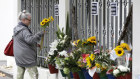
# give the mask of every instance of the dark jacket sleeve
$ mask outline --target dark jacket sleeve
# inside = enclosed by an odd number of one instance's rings
[[[26,29],[22,31],[23,33],[22,34],[24,35],[22,35],[25,42],[29,44],[33,44],[39,42],[37,41],[41,41],[40,40],[43,35],[43,31],[39,32],[34,35],[31,33],[30,33],[28,29]]]

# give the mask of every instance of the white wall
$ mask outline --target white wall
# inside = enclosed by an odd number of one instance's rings
[[[139,10],[140,6],[140,0],[133,0],[133,10],[134,8],[133,13],[133,79],[139,79],[140,79],[140,8]],[[139,78],[138,77],[139,75]]]
[[[1,37],[0,44],[0,60],[6,60],[7,59],[8,60],[7,65],[8,63],[8,66],[13,64],[14,60],[12,57],[9,57],[5,56],[3,52],[4,52],[4,49],[5,47],[11,39],[13,34],[13,29],[16,24],[17,21],[16,20],[17,17],[16,16],[17,9],[15,8],[18,7],[14,4],[18,1],[16,0],[0,0],[0,25],[1,23],[0,30],[0,39]]]
[[[69,0],[59,0],[59,26],[61,30],[64,26],[65,27],[66,26],[67,14],[67,13],[69,9]],[[65,32],[65,28],[64,28],[64,32]]]

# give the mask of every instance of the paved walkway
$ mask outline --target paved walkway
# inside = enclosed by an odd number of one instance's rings
[[[12,68],[13,70],[12,66],[8,67],[6,66],[7,62],[5,61],[0,61],[0,79],[13,79],[13,73]]]

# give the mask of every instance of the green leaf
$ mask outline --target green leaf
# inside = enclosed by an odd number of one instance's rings
[[[58,25],[57,26],[57,31],[60,35],[61,31]]]
[[[69,14],[67,12],[67,16],[66,27],[66,33],[65,31],[66,35],[68,35],[71,39],[72,35],[72,30],[70,26],[69,28]]]

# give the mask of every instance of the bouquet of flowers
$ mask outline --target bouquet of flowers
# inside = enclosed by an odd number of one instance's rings
[[[51,17],[47,18],[49,19],[45,18],[41,21],[43,22],[40,22],[40,23],[41,26],[39,27],[43,28],[45,34],[45,30],[48,26],[49,28],[49,23],[55,20],[54,19],[51,15]],[[41,39],[40,46],[40,52],[43,46],[44,36],[44,35],[43,36]]]
[[[131,50],[128,44],[124,43],[119,44],[121,45],[116,46],[116,48],[114,49],[117,56],[117,61],[118,65],[128,66],[129,64],[129,59],[131,54],[129,53]]]
[[[112,67],[113,64],[114,66],[115,62],[114,61],[110,59],[110,54],[106,51],[102,51],[104,50],[100,49],[100,53],[95,54],[95,60],[96,72],[100,73],[100,76],[103,77],[105,76],[107,71]]]
[[[130,68],[120,65],[115,69],[113,70],[113,74],[115,77],[123,75],[123,76],[130,72]]]

